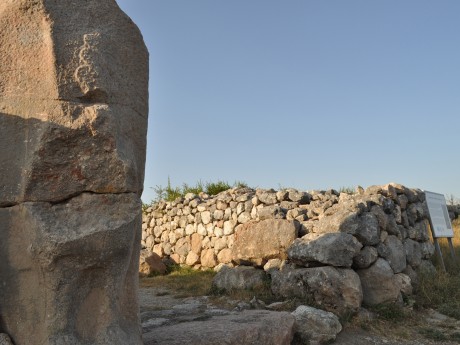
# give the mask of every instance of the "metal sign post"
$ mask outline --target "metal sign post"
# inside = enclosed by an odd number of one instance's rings
[[[425,191],[426,201],[429,213],[429,221],[435,247],[441,262],[441,266],[445,272],[446,270],[441,250],[437,238],[447,238],[451,253],[452,258],[455,259],[455,253],[451,238],[454,236],[452,225],[450,220],[444,195],[436,193]]]

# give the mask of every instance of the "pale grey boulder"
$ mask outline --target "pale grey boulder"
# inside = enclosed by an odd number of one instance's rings
[[[336,268],[329,266],[321,267],[296,269],[285,267],[280,270],[270,270],[271,282],[271,290],[276,295],[285,298],[299,298],[309,301],[320,308],[331,312],[337,315],[346,315],[350,313],[354,313],[360,308],[363,297],[363,293],[360,280],[356,272],[350,269]]]
[[[411,239],[406,239],[404,242],[404,248],[406,256],[407,263],[413,267],[411,268],[416,268],[421,264],[422,258],[422,249],[420,243]]]
[[[358,228],[354,234],[357,239],[364,245],[375,245],[379,243],[380,239],[380,227],[379,222],[376,216],[372,213],[368,213],[366,212],[359,217],[359,224]]]
[[[291,313],[295,318],[295,338],[297,342],[312,344],[325,344],[334,341],[338,333],[340,333],[342,329],[339,319],[335,314],[319,309],[314,308],[309,306],[301,305],[295,311]]]
[[[273,190],[262,190],[262,189],[256,191],[256,195],[261,203],[268,205],[272,205],[276,203],[277,203],[277,195],[275,191]]]
[[[379,244],[378,249],[380,256],[387,260],[393,270],[394,273],[399,273],[403,271],[406,267],[406,255],[405,248],[402,242],[394,235],[389,235],[383,243]]]
[[[309,267],[319,263],[339,267],[351,267],[354,258],[360,251],[362,245],[354,236],[344,233],[328,233],[324,234],[310,233],[294,241],[287,251],[289,260],[301,266]]]
[[[257,213],[259,220],[274,219],[285,219],[286,217],[286,211],[279,206],[273,205],[268,205],[263,207],[259,207]]]
[[[212,286],[220,290],[232,291],[233,290],[255,290],[262,287],[268,282],[267,276],[264,270],[253,268],[255,267],[241,266],[232,268],[225,266],[223,266],[213,279]]]
[[[361,269],[356,271],[361,281],[363,296],[363,303],[368,306],[371,306],[383,303],[391,303],[396,301],[400,296],[400,286],[389,263],[385,259],[379,258],[373,265],[365,269]]]

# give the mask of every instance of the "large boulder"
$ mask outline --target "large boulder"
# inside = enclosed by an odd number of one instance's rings
[[[237,226],[235,234],[235,240],[232,249],[233,260],[237,263],[250,263],[258,266],[262,266],[270,259],[278,258],[283,259],[287,258],[286,250],[297,237],[298,233],[298,227],[297,222],[280,219],[268,219],[258,222],[253,221]]]
[[[288,249],[288,258],[293,262],[299,265],[307,267],[314,265],[318,263],[340,267],[351,267],[354,257],[359,253],[362,246],[360,242],[353,236],[345,233],[331,233],[321,234],[311,233],[304,236],[300,239],[296,239]]]
[[[295,269],[287,267],[280,270],[274,270],[270,271],[271,279],[271,290],[276,295],[285,298],[299,298],[314,304],[318,307],[336,314],[345,316],[358,311],[362,302],[363,294],[359,277],[353,270],[349,269],[336,268],[329,266],[323,267]]]
[[[395,273],[399,273],[403,271],[406,267],[406,255],[405,248],[402,242],[394,235],[391,235],[386,238],[384,242],[380,244],[377,248],[380,256],[386,259]]]
[[[18,0],[0,2],[0,161],[0,306],[3,331],[9,334],[14,344],[142,344],[138,316],[137,286],[142,218],[140,197],[143,187],[146,142],[148,86],[148,53],[138,29],[113,0],[87,0],[84,5],[77,1]]]
[[[337,316],[333,313],[307,306],[301,305],[295,311],[290,314],[296,318],[295,329],[295,338],[297,342],[309,344],[325,344],[334,341],[337,335],[343,329]]]
[[[216,275],[213,280],[212,286],[220,290],[226,290],[228,291],[242,289],[248,290],[260,288],[267,282],[267,278],[266,274],[264,270],[253,268],[255,267],[242,266],[231,268],[223,266]]]
[[[400,296],[401,285],[395,276],[393,271],[389,263],[385,259],[379,258],[373,265],[365,269],[357,270],[357,272],[361,281],[363,292],[363,303],[368,306],[372,306],[383,303],[391,303],[397,301]]]
[[[141,344],[138,323],[137,281],[139,262],[141,219],[141,204],[136,194],[102,195],[84,193],[65,202],[55,205],[45,202],[29,202],[7,208],[0,208],[0,269],[2,282],[0,286],[2,327],[11,337],[15,344],[58,344],[62,343],[81,344]]]
[[[88,0],[83,7],[79,2],[32,0],[0,2],[0,127],[2,131],[0,146],[2,162],[0,166],[0,206],[14,205],[26,201],[44,201],[59,202],[82,192],[107,193],[133,192],[140,195],[143,189],[144,167],[146,147],[148,85],[148,54],[139,31],[113,0]]]

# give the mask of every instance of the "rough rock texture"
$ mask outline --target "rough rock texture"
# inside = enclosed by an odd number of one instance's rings
[[[221,290],[246,289],[256,289],[264,285],[267,280],[267,277],[264,271],[256,269],[253,267],[242,266],[233,268],[229,268],[224,266],[216,275],[213,280],[213,286]]]
[[[158,327],[144,335],[144,345],[213,345],[217,344],[236,345],[290,345],[293,338],[295,318],[287,312],[275,312],[263,310],[246,310],[239,314],[232,313],[221,316],[216,316],[203,322],[203,320],[198,320],[190,322],[184,322],[172,325],[166,325]]]
[[[292,245],[287,249],[288,257],[294,263],[307,267],[316,263],[326,264],[337,267],[351,267],[354,258],[359,252],[363,245],[355,238],[351,235],[343,233],[336,233],[318,234],[312,233],[304,236],[300,239],[296,239]]]
[[[296,318],[295,329],[295,337],[298,343],[321,344],[329,343],[335,339],[338,333],[343,329],[337,316],[332,313],[311,307],[302,305],[290,314]]]
[[[7,334],[1,333],[0,334],[0,345],[13,345],[13,343],[12,343],[10,338]]]
[[[53,205],[47,202],[29,202],[7,208],[0,208],[0,226],[1,232],[0,252],[1,282],[0,286],[2,327],[11,337],[15,344],[58,344],[64,342],[75,344],[84,344],[90,342],[94,344],[139,344],[137,297],[137,281],[139,257],[141,216],[139,198],[136,194],[102,195],[84,193],[64,203]]]
[[[396,278],[390,265],[386,260],[379,258],[373,265],[366,269],[356,270],[359,276],[362,284],[363,294],[363,304],[371,306],[387,302],[393,302],[397,300],[400,294],[401,287]]]
[[[271,279],[271,289],[274,294],[286,298],[290,298],[295,297],[308,300],[320,308],[332,312],[337,315],[346,315],[355,312],[360,308],[363,298],[363,294],[359,277],[353,270],[336,268],[329,266],[324,267],[297,269],[286,268],[279,270],[274,270],[270,271]]]
[[[139,269],[139,274],[146,276],[153,274],[165,274],[167,270],[166,265],[162,261],[160,256],[147,250],[142,250],[140,254]]]
[[[371,246],[364,246],[366,247],[362,248],[358,255],[353,258],[353,268],[366,268],[368,267],[377,260],[378,256],[378,252],[376,248]]]
[[[279,258],[286,259],[286,250],[297,237],[298,228],[294,222],[286,220],[271,219],[258,222],[250,222],[237,227],[235,235],[235,241],[233,247],[233,261],[237,262],[250,262],[262,267],[269,259]]]
[[[14,205],[26,201],[47,201],[58,202],[84,191],[100,193],[142,192],[144,172],[147,106],[148,54],[139,31],[113,0],[87,1],[83,7],[79,2],[32,0],[2,1],[0,8],[0,128],[5,129],[0,137],[2,163],[0,167],[0,206]]]
[[[141,344],[138,315],[137,286],[142,219],[140,197],[143,187],[147,118],[148,54],[138,29],[118,7],[114,0],[87,0],[84,6],[77,1],[19,0],[0,3],[0,169],[0,330],[9,334],[14,344]]]
[[[391,235],[386,238],[384,242],[377,247],[380,256],[386,259],[395,273],[399,273],[403,271],[406,267],[406,254],[403,243],[394,235]]]

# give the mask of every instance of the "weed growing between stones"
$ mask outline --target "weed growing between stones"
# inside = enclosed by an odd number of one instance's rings
[[[183,183],[182,187],[173,187],[171,183],[169,176],[168,181],[166,188],[159,185],[153,188],[155,192],[156,196],[153,202],[156,202],[162,200],[169,201],[173,201],[180,197],[184,197],[186,194],[191,193],[196,194],[205,193],[209,195],[216,195],[222,192],[232,188],[246,188],[249,186],[247,184],[241,181],[235,181],[232,186],[227,181],[208,182],[198,181],[194,186]],[[149,205],[144,205],[147,207]]]

